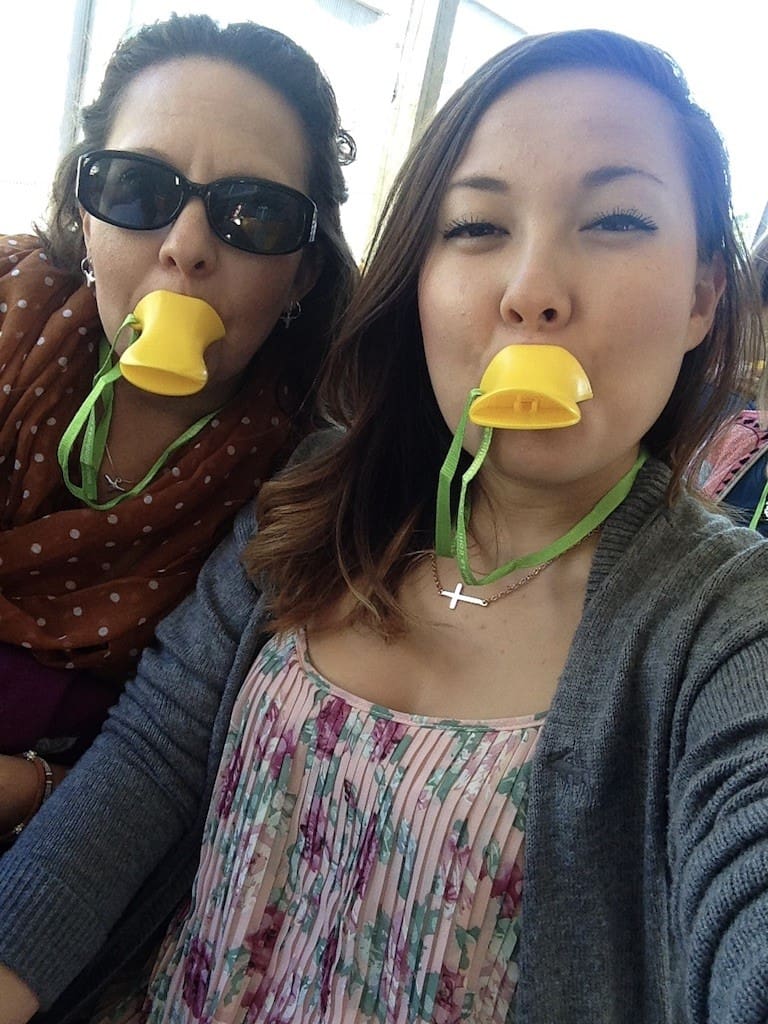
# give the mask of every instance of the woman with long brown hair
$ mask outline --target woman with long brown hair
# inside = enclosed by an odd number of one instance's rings
[[[251,518],[203,572],[196,599],[167,620],[88,761],[109,760],[115,821],[75,772],[0,870],[4,991],[46,1007],[92,957],[71,991],[91,994],[95,975],[115,968],[118,948],[183,888],[194,849],[198,856],[193,892],[167,931],[148,986],[117,1004],[107,999],[93,1019],[112,1022],[450,1022],[728,1024],[766,1017],[768,663],[768,549],[686,493],[685,467],[723,415],[757,313],[730,209],[727,166],[720,139],[671,60],[655,48],[610,33],[585,31],[524,39],[480,68],[437,115],[400,174],[357,296],[325,372],[323,393],[331,427],[260,494],[258,533]],[[51,964],[44,951],[64,945],[67,961]],[[75,821],[64,848],[53,834]],[[132,899],[130,919],[107,934]],[[194,701],[173,696],[183,680]]]

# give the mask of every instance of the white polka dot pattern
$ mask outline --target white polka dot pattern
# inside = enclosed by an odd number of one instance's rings
[[[93,294],[83,286],[72,292],[68,278],[48,262],[30,238],[0,238],[0,466],[13,467],[0,476],[0,639],[43,654],[48,664],[64,669],[99,668],[107,661],[118,678],[127,675],[160,618],[188,593],[204,560],[222,536],[236,511],[253,497],[253,480],[261,481],[286,456],[289,425],[273,397],[281,366],[265,362],[259,382],[252,381],[190,444],[179,450],[146,492],[105,513],[79,505],[63,487],[56,456],[58,441],[88,391],[97,364],[100,327]]]

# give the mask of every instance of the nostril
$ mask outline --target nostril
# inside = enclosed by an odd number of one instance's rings
[[[542,313],[544,320],[549,323],[556,319],[557,315],[556,310],[551,307],[547,307]]]

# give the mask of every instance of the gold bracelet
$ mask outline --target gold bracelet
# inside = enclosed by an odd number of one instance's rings
[[[26,816],[8,832],[0,836],[0,844],[10,844],[18,837],[53,791],[53,773],[50,765],[47,760],[42,757],[33,750],[28,750],[19,756],[31,762],[35,767],[37,774],[37,784],[35,798],[31,807]]]

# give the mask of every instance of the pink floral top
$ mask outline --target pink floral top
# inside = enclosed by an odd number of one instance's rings
[[[109,1015],[105,1020],[223,1024],[319,1024],[403,1024],[514,1021],[528,778],[543,716],[476,722],[443,720],[400,713],[370,703],[327,682],[309,664],[303,634],[269,642],[253,666],[236,705],[208,819],[198,873],[190,905],[170,929],[154,971],[142,1012]]]

